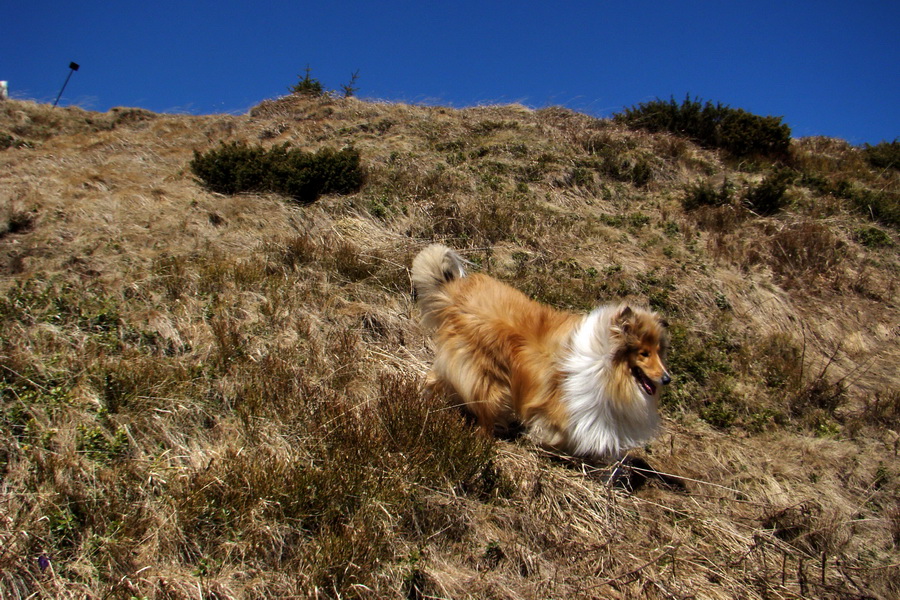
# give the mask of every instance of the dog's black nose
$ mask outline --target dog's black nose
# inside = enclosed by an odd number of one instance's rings
[[[664,372],[661,382],[664,385],[669,385],[671,382],[671,378],[669,374]]]

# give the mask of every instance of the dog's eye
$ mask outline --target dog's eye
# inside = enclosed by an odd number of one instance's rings
[[[650,356],[650,352],[648,351],[644,350],[640,352],[640,356],[647,358]]]

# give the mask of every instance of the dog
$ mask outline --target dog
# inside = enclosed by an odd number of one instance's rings
[[[551,450],[591,460],[614,461],[629,449],[643,445],[653,436],[658,424],[657,406],[661,389],[672,381],[665,365],[668,342],[667,323],[655,312],[624,304],[600,306],[585,316],[561,311],[534,301],[521,292],[489,276],[477,273],[468,274],[460,254],[442,244],[426,246],[413,260],[411,274],[415,298],[424,328],[430,331],[435,345],[435,358],[425,384],[430,393],[445,393],[468,411],[486,435],[494,435],[495,429],[521,424],[536,443]]]

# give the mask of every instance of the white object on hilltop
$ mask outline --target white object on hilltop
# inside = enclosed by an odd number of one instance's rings
[[[8,98],[8,81],[0,81],[0,100],[4,100]]]

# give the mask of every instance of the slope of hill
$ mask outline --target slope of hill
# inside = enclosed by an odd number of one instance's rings
[[[293,96],[262,103],[245,116],[178,116],[121,108],[102,114],[15,101],[0,102],[0,383],[2,390],[0,445],[0,598],[108,598],[434,597],[447,598],[893,598],[900,595],[900,406],[897,223],[900,176],[895,168],[872,168],[861,151],[833,138],[794,139],[786,164],[734,160],[670,134],[649,134],[565,110],[499,106],[456,109]],[[435,239],[457,247],[473,265],[556,307],[584,310],[603,300],[628,299],[661,310],[672,324],[671,369],[676,380],[662,398],[663,428],[651,445],[635,453],[661,471],[685,478],[685,492],[651,484],[633,493],[604,485],[604,470],[547,456],[524,441],[484,441],[452,410],[420,393],[431,352],[411,305],[407,267],[417,251]],[[193,155],[229,142],[359,150],[367,176],[360,192],[299,205],[274,194],[217,195],[202,188],[189,171]],[[779,180],[786,186],[773,211],[749,210],[759,198]]]

